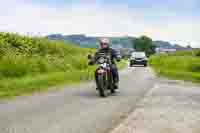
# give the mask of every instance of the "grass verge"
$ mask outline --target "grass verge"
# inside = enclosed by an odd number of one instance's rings
[[[169,55],[166,54],[162,55],[155,55],[150,58],[149,63],[158,75],[180,80],[191,81],[200,83],[200,59],[198,56],[190,55],[186,52],[185,51],[185,55],[183,52],[180,56],[180,53],[177,53]]]
[[[92,66],[87,69],[88,70],[80,71],[58,72],[44,74],[33,76],[27,76],[20,78],[14,78],[0,80],[0,99],[11,98],[15,97],[16,96],[31,94],[35,92],[41,92],[46,91],[50,88],[48,87],[53,87],[63,85],[75,84],[86,81],[93,80],[94,76],[94,74],[95,66]],[[122,60],[121,62],[117,64],[117,65],[119,69],[123,69],[127,64],[127,62]]]
[[[65,84],[79,83],[81,81],[89,80],[93,78],[92,75],[93,77],[92,71],[74,71],[72,72],[59,72],[44,74],[36,76],[28,76],[20,78],[12,79],[5,79],[0,81],[0,98],[7,98],[26,94],[30,94],[34,92],[38,92],[47,90],[50,87]]]

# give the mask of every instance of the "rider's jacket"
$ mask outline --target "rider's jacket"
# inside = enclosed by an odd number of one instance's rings
[[[94,57],[94,61],[97,61],[98,58],[100,54],[101,56],[101,53],[108,55],[112,58],[111,59],[112,64],[115,64],[115,59],[118,60],[119,59],[118,56],[117,51],[111,48],[107,48],[103,49],[100,49],[96,52]]]

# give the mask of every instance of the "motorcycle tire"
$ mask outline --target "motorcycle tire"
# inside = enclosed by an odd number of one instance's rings
[[[108,92],[107,87],[105,75],[98,75],[97,85],[98,87],[99,95],[102,97],[107,97],[108,96]]]

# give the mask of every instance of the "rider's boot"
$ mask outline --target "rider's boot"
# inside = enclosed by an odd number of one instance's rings
[[[119,80],[116,78],[114,81],[114,89],[118,89],[119,87]]]

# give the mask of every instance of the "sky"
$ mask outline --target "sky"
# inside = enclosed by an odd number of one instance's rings
[[[34,35],[43,35],[60,33],[65,35],[72,34],[85,34],[91,36],[133,36],[138,37],[145,34],[155,40],[160,40],[169,41],[172,43],[177,43],[185,46],[189,44],[195,47],[200,47],[200,0],[126,0],[3,0],[0,5],[0,31],[13,32],[24,34],[30,33]]]

